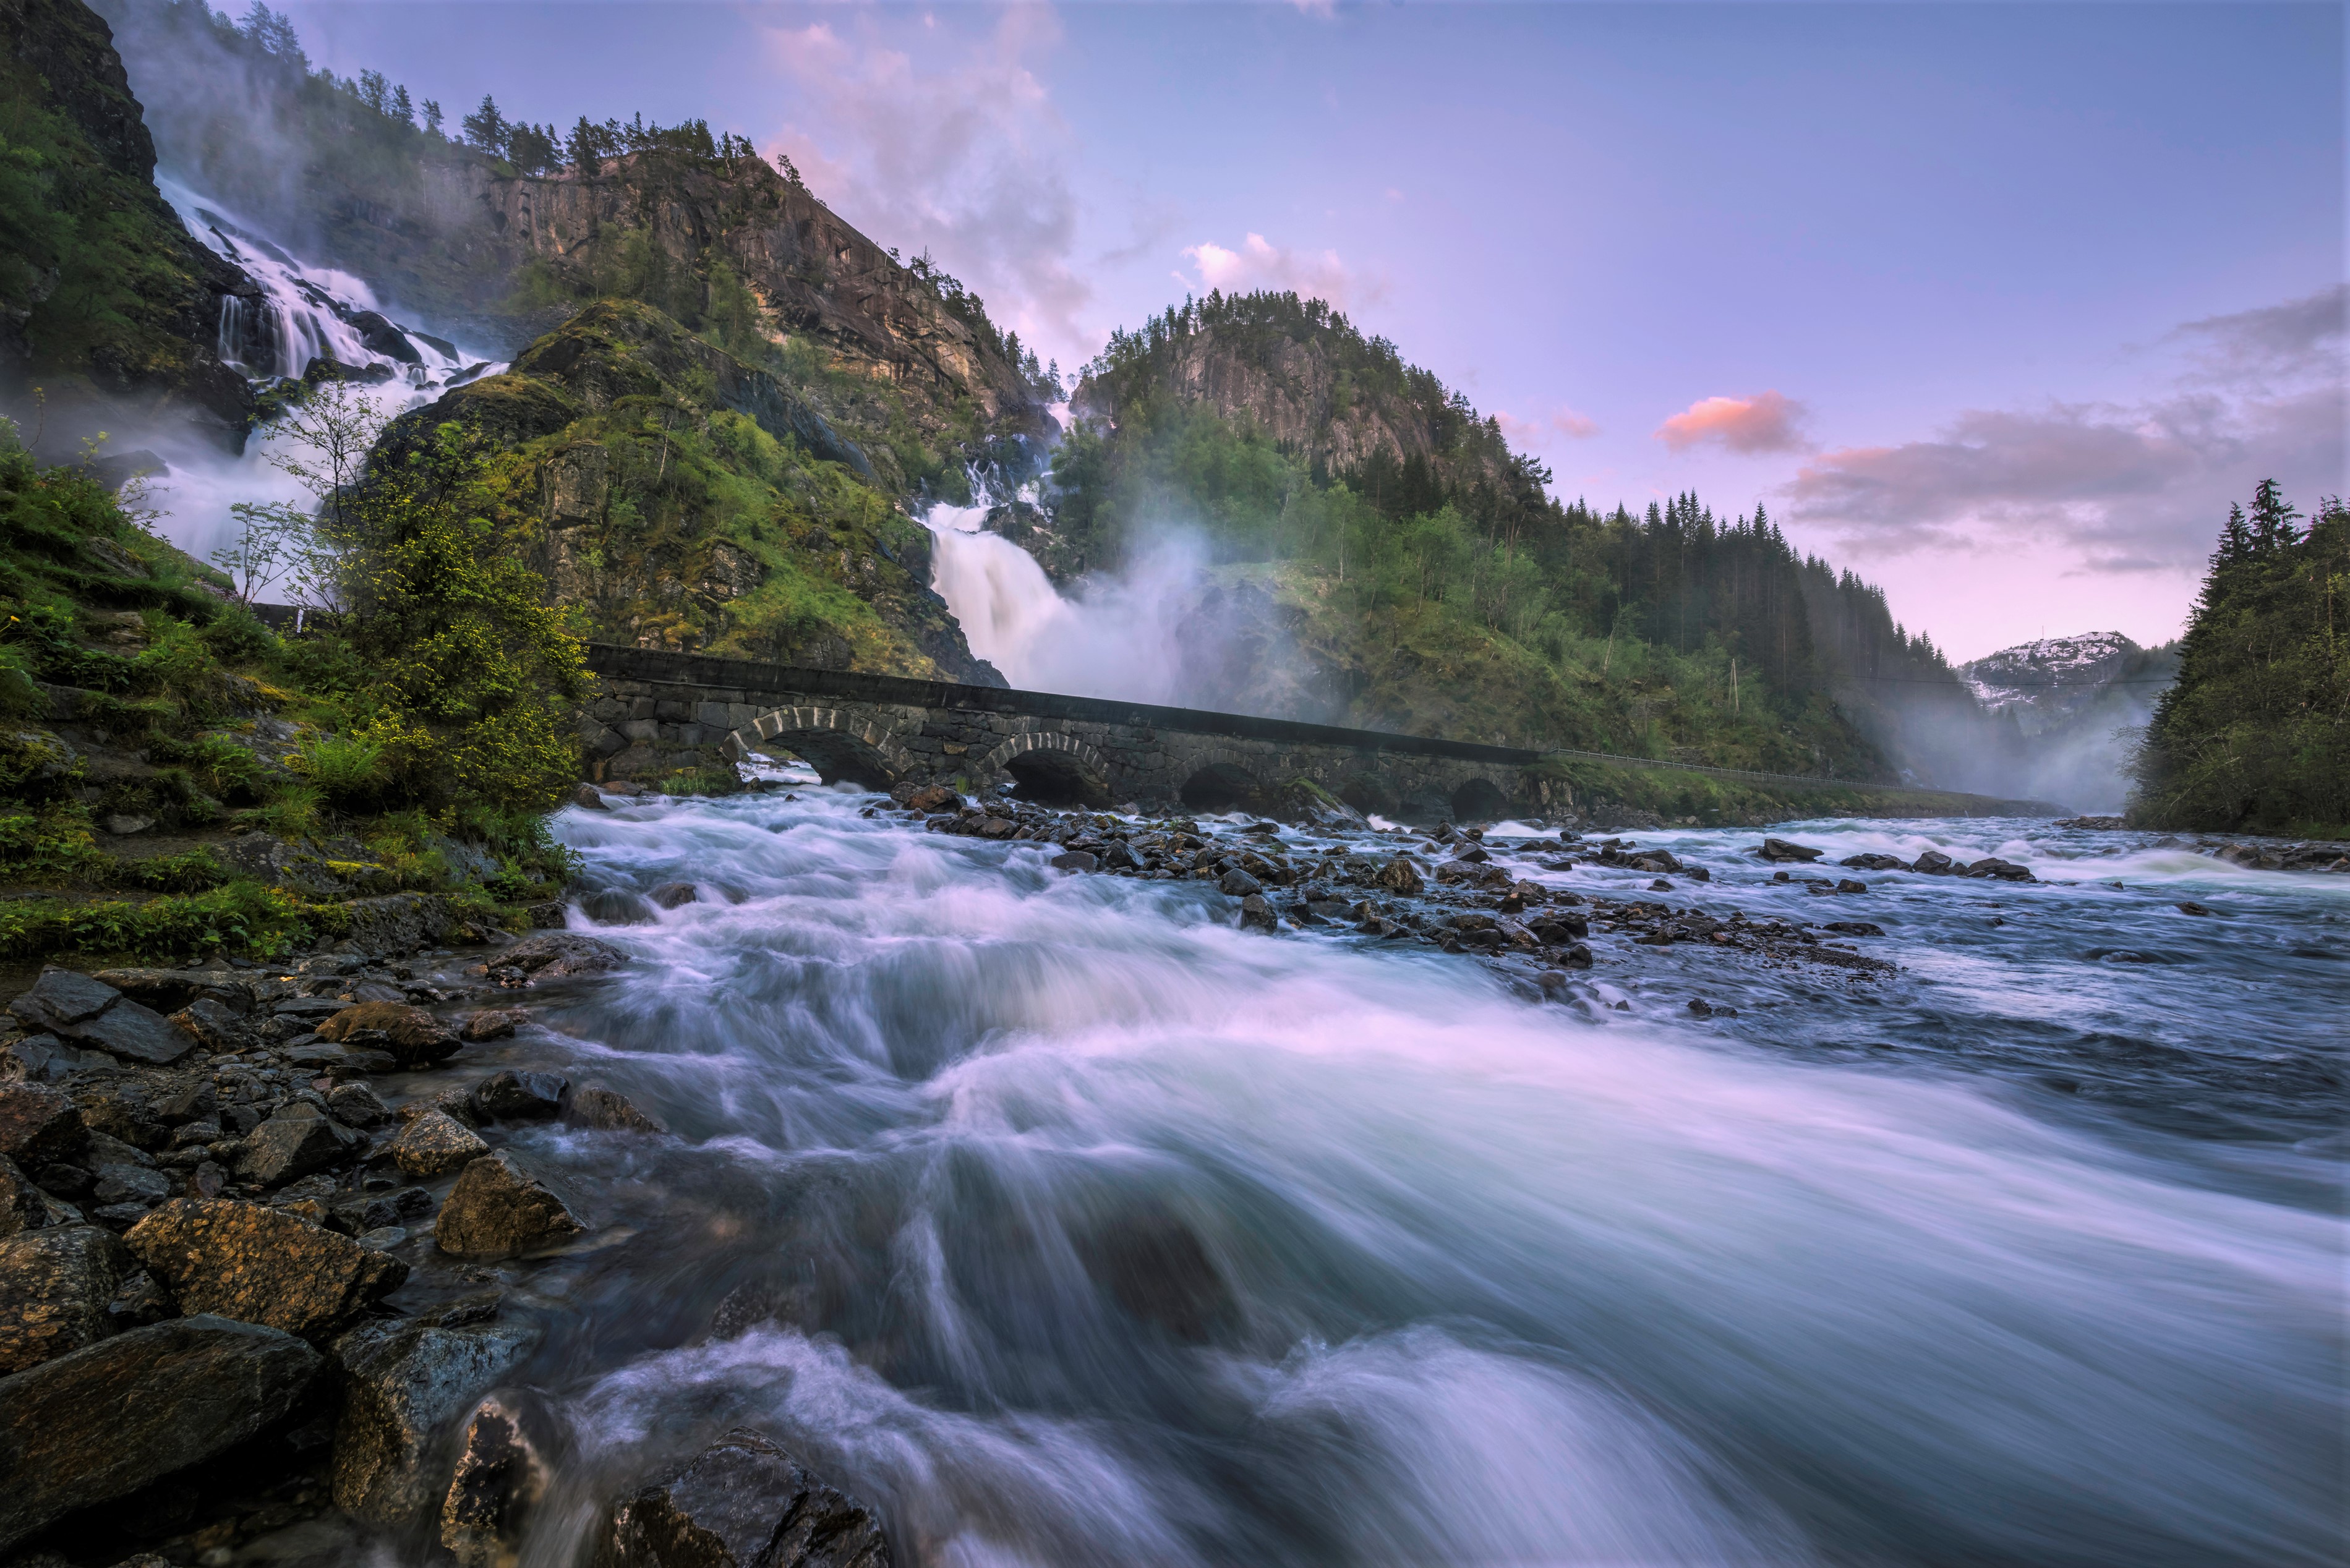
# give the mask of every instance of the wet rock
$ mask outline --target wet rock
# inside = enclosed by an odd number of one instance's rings
[[[1588,922],[1580,916],[1547,912],[1528,924],[1528,929],[1543,946],[1560,946],[1586,938],[1588,933]]]
[[[1263,884],[1246,871],[1236,867],[1223,873],[1219,881],[1219,889],[1230,897],[1243,898],[1263,894]]]
[[[44,1034],[19,1039],[0,1049],[0,1084],[17,1082],[48,1084],[63,1082],[76,1073],[112,1064],[112,1059],[93,1052],[86,1053],[68,1046],[53,1035]]]
[[[1274,930],[1278,924],[1278,916],[1270,902],[1260,893],[1252,893],[1243,898],[1241,911],[1241,924],[1243,929]]]
[[[671,882],[653,888],[649,896],[653,903],[664,909],[673,909],[697,901],[699,895],[697,886],[685,882]]]
[[[906,809],[927,814],[955,811],[962,805],[962,797],[951,788],[943,784],[915,785],[910,783],[901,783],[892,790],[892,800]]]
[[[0,1240],[26,1231],[70,1222],[76,1216],[69,1208],[37,1187],[13,1160],[0,1155]]]
[[[138,1266],[133,1256],[112,1232],[93,1225],[68,1223],[27,1231],[0,1241],[0,1375],[11,1374],[78,1350],[109,1335],[116,1326],[107,1311],[122,1282]]]
[[[120,1328],[139,1327],[180,1314],[180,1309],[169,1290],[147,1270],[141,1268],[126,1276],[107,1309],[109,1319]]]
[[[267,1188],[335,1165],[364,1149],[366,1137],[335,1122],[327,1113],[306,1102],[295,1101],[264,1120],[245,1137],[237,1168],[245,1179]]]
[[[1843,935],[1859,937],[1882,937],[1885,933],[1880,927],[1871,922],[1862,921],[1835,921],[1826,923],[1822,929]]]
[[[196,1037],[148,1007],[124,998],[120,992],[88,976],[55,968],[44,971],[35,986],[11,1002],[9,1010],[30,1029],[41,1030],[126,1060],[154,1065],[169,1065],[197,1045]]]
[[[2210,917],[2212,912],[2210,909],[2192,901],[2181,901],[2175,906],[2180,913],[2197,917]]]
[[[1148,1199],[1121,1206],[1074,1234],[1073,1241],[1088,1276],[1133,1318],[1155,1324],[1185,1344],[1202,1344],[1238,1320],[1239,1309],[1231,1289],[1194,1228],[1165,1203]]]
[[[303,1336],[316,1336],[347,1322],[404,1282],[409,1266],[283,1210],[226,1199],[182,1199],[165,1205],[134,1227],[124,1240],[146,1268],[166,1284],[184,1310],[261,1324]]]
[[[602,1130],[618,1130],[659,1134],[667,1130],[660,1121],[637,1107],[618,1092],[599,1083],[587,1083],[574,1090],[563,1105],[563,1119],[572,1125]]]
[[[211,1117],[218,1106],[217,1086],[210,1078],[190,1075],[174,1085],[167,1087],[152,1100],[156,1116],[167,1125],[177,1126]]]
[[[1964,868],[1961,874],[1970,878],[1989,878],[2016,882],[2030,882],[2038,880],[2027,867],[1994,857],[1988,857]]]
[[[9,1011],[30,1029],[57,1030],[68,1025],[94,1020],[122,998],[120,991],[78,972],[52,967],[42,971],[34,986],[10,1002]]]
[[[468,1419],[462,1449],[440,1513],[440,1541],[463,1568],[489,1568],[515,1560],[519,1540],[532,1511],[544,1497],[551,1473],[552,1444],[544,1416],[526,1396],[509,1392],[482,1399]]]
[[[444,1111],[435,1109],[411,1119],[390,1144],[388,1151],[400,1170],[412,1177],[430,1178],[460,1169],[489,1152],[489,1147],[477,1134]]]
[[[444,1430],[524,1358],[535,1339],[534,1331],[520,1325],[498,1324],[448,1329],[408,1321],[362,1324],[338,1339],[332,1349],[343,1373],[344,1407],[336,1428],[331,1487],[337,1505],[372,1523],[395,1527],[423,1518],[442,1501],[441,1471],[429,1464],[432,1445]]]
[[[170,1021],[192,1035],[205,1047],[218,1053],[239,1052],[257,1043],[257,1039],[244,1017],[220,1002],[210,998],[200,998],[172,1015]]]
[[[1838,863],[1843,867],[1873,870],[1909,870],[1908,864],[1893,856],[1880,853],[1866,853],[1848,857]]]
[[[583,782],[576,786],[566,798],[568,804],[585,809],[608,812],[610,807],[602,792],[592,784]]]
[[[1093,853],[1083,851],[1068,851],[1054,857],[1049,864],[1055,869],[1073,872],[1092,872],[1098,868],[1100,861]]]
[[[0,1489],[0,1552],[71,1511],[119,1498],[247,1441],[292,1412],[307,1394],[323,1361],[317,1351],[292,1335],[258,1324],[199,1314],[135,1329],[14,1375],[0,1384],[0,1453],[7,1457],[7,1484]]]
[[[1102,867],[1114,871],[1128,871],[1142,869],[1143,860],[1126,841],[1114,839],[1104,847],[1100,854]]]
[[[70,1158],[81,1149],[87,1136],[83,1116],[75,1101],[62,1091],[46,1085],[26,1083],[0,1085],[0,1154],[29,1170]]]
[[[889,1548],[873,1512],[810,1473],[787,1451],[754,1429],[736,1428],[681,1468],[639,1490],[612,1509],[598,1542],[599,1568],[889,1568]]]
[[[317,1025],[321,1039],[354,1049],[380,1050],[390,1054],[400,1066],[411,1069],[431,1064],[454,1054],[461,1044],[455,1033],[424,1009],[392,1002],[364,1002],[341,1010]]]
[[[197,1000],[211,999],[241,1014],[251,1012],[255,1003],[251,981],[233,970],[172,970],[138,967],[101,970],[91,978],[161,1013],[178,1012]]]
[[[1801,846],[1777,837],[1766,837],[1756,852],[1768,861],[1778,862],[1808,862],[1817,859],[1825,852],[1822,849]]]
[[[532,1159],[510,1149],[477,1158],[467,1164],[439,1213],[434,1240],[441,1251],[459,1257],[512,1257],[561,1242],[587,1230],[556,1178]]]
[[[459,1032],[463,1040],[470,1043],[481,1043],[512,1036],[519,1026],[527,1021],[529,1014],[524,1008],[485,1010],[471,1014],[464,1022]]]
[[[1586,970],[1592,967],[1594,961],[1591,950],[1585,943],[1577,942],[1567,949],[1559,957],[1558,961],[1567,968]]]
[[[657,919],[652,905],[643,897],[631,890],[614,888],[605,888],[589,893],[580,899],[579,908],[583,916],[595,924],[608,926],[646,925],[655,923]]]
[[[505,985],[515,986],[573,975],[604,972],[624,967],[629,961],[628,952],[608,941],[570,931],[552,931],[522,940],[497,955],[490,969],[491,976]]]
[[[1929,850],[1921,853],[1910,868],[1916,872],[1929,875],[1950,874],[1958,864],[1949,856],[1938,850]]]
[[[1682,863],[1669,852],[1661,850],[1648,850],[1630,857],[1625,864],[1634,869],[1654,873],[1678,873],[1683,870]]]
[[[558,1074],[509,1069],[497,1073],[476,1086],[473,1093],[473,1103],[484,1116],[499,1119],[547,1119],[558,1115],[569,1081]]]
[[[1840,894],[1866,893],[1869,890],[1866,884],[1855,878],[1839,878],[1834,889]]]
[[[164,1200],[172,1191],[172,1182],[157,1169],[136,1163],[118,1162],[98,1165],[93,1172],[92,1200],[103,1209],[134,1204],[142,1210]]]
[[[338,1085],[327,1093],[328,1110],[335,1119],[347,1126],[359,1128],[372,1127],[389,1119],[390,1112],[368,1084],[362,1081],[351,1081]]]

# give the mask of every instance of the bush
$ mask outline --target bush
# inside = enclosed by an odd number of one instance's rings
[[[241,879],[205,892],[135,902],[111,901],[69,906],[51,899],[0,902],[0,958],[27,963],[71,952],[173,962],[222,949],[271,953],[348,930],[348,914],[332,907],[308,904],[292,893]]]
[[[329,805],[346,811],[360,811],[381,803],[390,784],[385,766],[385,748],[380,739],[369,734],[338,736],[315,733],[304,737],[298,756],[290,765],[307,778]]]

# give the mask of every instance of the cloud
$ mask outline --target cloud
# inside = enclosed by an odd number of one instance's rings
[[[2190,324],[2178,332],[2255,348],[2257,368],[2231,379],[2199,371],[2172,393],[2137,403],[2053,403],[2035,410],[1964,410],[1928,441],[1825,451],[1806,462],[1785,490],[1798,520],[1827,524],[1864,554],[1890,555],[1922,548],[2001,549],[2019,541],[2069,549],[2083,570],[2101,572],[2189,571],[2207,554],[2230,499],[2244,500],[2260,479],[2274,477],[2303,505],[2343,488],[2345,397],[2338,369],[2280,391],[2269,384],[2282,351],[2290,358],[2303,337],[2286,307]]]
[[[1074,140],[1030,62],[1059,43],[1058,23],[1048,8],[1015,5],[983,32],[960,31],[933,14],[917,23],[878,13],[854,15],[838,32],[829,23],[764,30],[768,55],[793,90],[786,121],[768,150],[788,152],[816,193],[878,243],[910,255],[927,250],[941,265],[984,298],[990,317],[1048,356],[1076,363],[1090,354],[1095,337],[1077,323],[1091,290],[1072,266],[1078,208],[1066,171],[1074,157]]]
[[[1505,410],[1495,410],[1493,415],[1506,437],[1515,445],[1531,446],[1555,440],[1575,441],[1587,439],[1599,433],[1599,427],[1594,420],[1563,406],[1547,415],[1524,420]]]
[[[2328,370],[2340,374],[2346,327],[2350,327],[2350,285],[2339,284],[2309,296],[2273,306],[2212,317],[2183,324],[2168,336],[2169,340],[2184,343],[2195,353],[2202,377],[2222,380],[2263,380],[2295,378]]]
[[[1668,418],[1653,434],[1678,452],[1711,440],[1734,452],[1753,453],[1802,450],[1806,445],[1797,428],[1805,411],[1804,405],[1772,389],[1747,398],[1711,396]]]
[[[1363,301],[1383,297],[1384,285],[1360,278],[1348,268],[1334,249],[1313,253],[1275,246],[1259,234],[1250,233],[1238,251],[1207,241],[1183,249],[1181,254],[1194,265],[1197,279],[1177,273],[1176,279],[1186,286],[1238,294],[1263,290],[1294,291],[1305,296],[1320,298],[1343,310]]]

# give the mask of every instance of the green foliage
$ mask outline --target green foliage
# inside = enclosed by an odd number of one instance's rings
[[[204,892],[143,900],[72,903],[57,898],[0,900],[0,958],[28,963],[70,952],[163,962],[178,961],[225,949],[267,954],[337,935],[348,929],[348,916],[335,908],[311,903],[286,890],[265,888],[252,880],[237,880]]]
[[[313,787],[323,801],[344,812],[364,811],[380,805],[391,792],[392,781],[387,776],[384,742],[374,734],[337,735],[314,733],[304,736],[299,753],[291,764]]]
[[[2350,512],[2337,497],[2324,500],[2306,533],[2272,480],[2258,486],[2250,514],[2232,506],[2181,649],[2178,679],[2161,697],[2139,754],[2132,820],[2155,827],[2350,836]]]
[[[385,454],[347,504],[351,550],[345,567],[355,614],[347,634],[369,677],[354,699],[361,718],[350,743],[377,749],[372,770],[388,799],[436,805],[471,799],[510,807],[549,806],[578,774],[573,713],[588,688],[580,648],[561,610],[545,604],[545,583],[516,554],[512,530],[493,520],[492,449],[477,432],[445,423],[403,452]],[[312,774],[331,799],[337,787]]]

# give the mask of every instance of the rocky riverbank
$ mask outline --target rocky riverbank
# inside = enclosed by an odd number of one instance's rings
[[[15,1567],[227,1563],[246,1542],[328,1518],[431,1539],[468,1565],[510,1562],[514,1537],[547,1476],[526,1393],[500,1387],[534,1347],[536,1328],[501,1318],[502,1282],[568,1246],[593,1244],[595,1225],[558,1175],[504,1142],[509,1128],[557,1121],[590,1137],[657,1137],[660,1126],[608,1086],[557,1072],[464,1072],[467,1054],[515,1032],[534,988],[619,968],[628,955],[598,938],[552,931],[485,950],[324,953],[277,968],[234,960],[188,969],[51,970],[10,1002],[0,1057],[0,1559]],[[700,1459],[611,1503],[606,1562],[885,1564],[888,1549],[872,1517],[757,1433],[732,1433]]]

